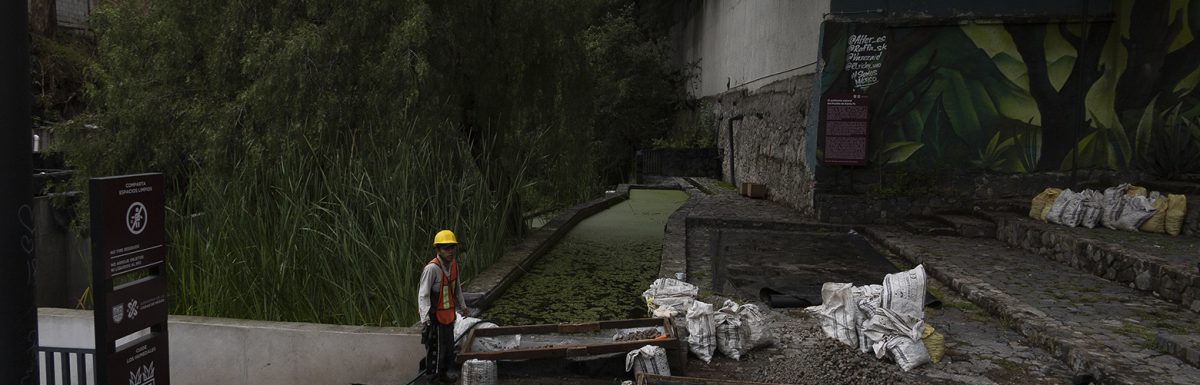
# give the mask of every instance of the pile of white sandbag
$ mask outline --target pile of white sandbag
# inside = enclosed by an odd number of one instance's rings
[[[1048,188],[1032,199],[1029,217],[1043,221],[1073,227],[1079,226],[1094,228],[1099,225],[1116,230],[1151,232],[1178,235],[1181,231],[1186,211],[1186,197],[1182,195],[1149,192],[1144,188],[1127,184],[1106,189],[1103,193],[1093,190],[1077,192],[1067,189]]]
[[[698,288],[688,283],[668,278],[661,278],[654,281],[648,290],[642,293],[649,309],[656,318],[672,318],[675,323],[686,325],[687,334],[686,339],[690,352],[705,362],[710,362],[716,350],[731,358],[738,359],[749,350],[771,343],[772,338],[768,329],[766,317],[755,304],[739,304],[727,299],[719,309],[714,309],[714,305],[697,300]]]
[[[926,277],[923,267],[919,265],[912,270],[886,275],[882,285],[853,286],[849,283],[825,283],[822,288],[822,305],[810,307],[805,310],[814,314],[821,320],[822,330],[828,336],[865,353],[872,352],[878,358],[891,357],[905,372],[925,363],[939,361],[944,350],[941,345],[942,337],[923,321]]]
[[[517,334],[512,335],[481,337],[476,337],[471,347],[471,351],[478,352],[491,352],[517,349],[520,345],[521,335]],[[464,341],[464,334],[473,329],[484,329],[498,327],[495,323],[484,321],[478,318],[470,317],[464,317],[460,314],[456,314],[457,317],[454,326],[454,336],[456,343],[456,347]]]

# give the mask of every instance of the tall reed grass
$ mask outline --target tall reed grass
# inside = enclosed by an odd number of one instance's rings
[[[500,170],[485,162],[474,162],[468,142],[444,138],[435,130],[427,130],[390,142],[361,143],[342,150],[300,145],[298,150],[254,168],[236,166],[232,175],[202,175],[193,180],[186,198],[172,199],[173,220],[169,226],[173,313],[256,319],[383,326],[411,324],[417,320],[416,292],[421,268],[433,256],[432,235],[442,227],[454,230],[463,246],[460,263],[465,281],[499,257],[504,249],[508,213],[516,208],[519,191],[525,183],[528,159],[512,158],[521,165],[500,187],[488,185]]]

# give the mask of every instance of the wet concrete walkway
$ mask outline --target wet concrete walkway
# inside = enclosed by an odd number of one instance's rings
[[[1058,357],[1068,360],[1083,370],[1098,374],[1103,383],[1136,384],[1200,384],[1200,370],[1156,347],[1160,334],[1183,336],[1200,334],[1200,317],[1185,309],[1134,289],[1009,246],[999,240],[945,236],[919,236],[897,227],[881,226],[868,229],[869,234],[892,250],[916,263],[924,263],[932,275],[966,293],[997,315],[1017,325],[1026,335],[1051,347]]]

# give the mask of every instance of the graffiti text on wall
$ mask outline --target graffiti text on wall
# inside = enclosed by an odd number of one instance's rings
[[[887,48],[887,36],[882,34],[852,34],[849,38],[846,61],[846,70],[850,72],[854,88],[863,90],[879,82],[879,70],[882,65],[882,57]]]

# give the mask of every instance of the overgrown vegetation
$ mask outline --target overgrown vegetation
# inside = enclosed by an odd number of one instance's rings
[[[293,321],[386,325],[414,322],[417,270],[432,256],[428,241],[439,228],[453,228],[465,243],[466,279],[500,256],[506,243],[522,235],[524,213],[574,203],[597,194],[604,184],[621,182],[634,148],[650,144],[680,103],[683,72],[667,68],[658,3],[626,1],[483,1],[429,2],[418,0],[361,3],[333,1],[137,0],[105,3],[93,16],[96,52],[74,68],[86,68],[87,110],[56,127],[69,165],[81,174],[69,188],[80,189],[88,176],[156,171],[167,174],[173,313]]]

